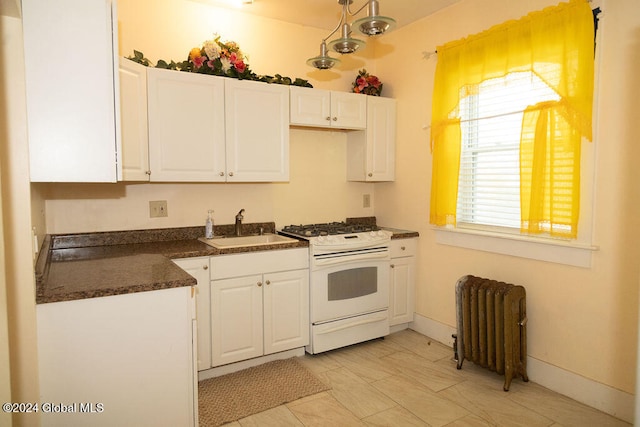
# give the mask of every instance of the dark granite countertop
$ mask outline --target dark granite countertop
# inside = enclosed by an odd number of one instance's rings
[[[173,263],[171,259],[221,255],[238,253],[308,247],[308,242],[304,240],[283,244],[265,245],[236,248],[217,249],[198,240],[203,235],[203,227],[192,227],[51,235],[46,236],[36,264],[36,304],[75,300],[196,285],[197,280]],[[269,233],[276,233],[275,222],[265,223],[243,224],[244,234],[258,234],[259,230]],[[418,232],[385,227],[380,227],[393,233],[392,239],[419,237]],[[220,236],[232,236],[234,231],[234,224],[228,225],[215,225],[214,233]],[[376,223],[376,217],[347,218],[347,222],[359,222]]]
[[[391,237],[392,240],[397,239],[403,239],[410,238],[419,237],[419,233],[416,231],[407,230],[388,227],[381,226],[380,228],[384,230],[389,231],[393,233]]]
[[[40,304],[164,289],[196,285],[196,280],[173,263],[171,259],[304,247],[308,247],[308,242],[300,241],[283,244],[221,249],[214,248],[198,240],[202,235],[204,227],[184,227],[180,228],[72,234],[46,236],[36,266],[36,303]],[[252,234],[261,228],[266,232],[275,232],[275,223],[244,224],[244,234]],[[233,226],[222,225],[215,228],[216,235],[232,235]]]
[[[411,238],[415,237],[419,237],[419,233],[415,231],[389,227],[379,225],[375,216],[373,217],[363,217],[347,218],[346,221],[347,224],[357,224],[376,225],[382,229],[393,233],[391,237],[392,240],[397,239]]]

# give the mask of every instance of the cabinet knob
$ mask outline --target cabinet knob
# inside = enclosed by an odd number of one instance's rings
[[[332,121],[333,119],[333,121],[337,121],[337,117],[333,117]]]
[[[391,268],[395,268],[395,265],[393,264],[390,265]]]
[[[368,177],[372,177],[374,175],[372,173],[368,173]]]
[[[402,245],[401,250],[405,251],[403,250],[406,250],[406,248],[407,247],[403,246]]]
[[[221,177],[225,175],[225,173],[224,172],[220,172],[219,175],[220,177],[221,175]]]
[[[258,281],[257,284],[258,287],[261,287],[262,286],[262,282],[260,281]]]
[[[331,119],[328,115],[326,118],[327,121],[330,121]]]
[[[233,172],[229,172],[228,175],[230,176],[234,176],[234,173]]]
[[[209,266],[208,268],[208,265],[203,265],[203,270],[208,270]]]
[[[145,171],[146,176],[147,175],[151,175],[151,171],[150,170],[146,170],[148,171]]]
[[[271,282],[268,280],[266,280],[265,283],[266,285],[270,285]]]

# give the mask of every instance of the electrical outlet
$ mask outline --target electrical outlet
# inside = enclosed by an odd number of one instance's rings
[[[364,194],[363,197],[363,208],[367,208],[371,207],[371,203],[370,194]]]
[[[167,202],[165,199],[160,201],[149,201],[149,214],[151,218],[160,217],[168,217]]]

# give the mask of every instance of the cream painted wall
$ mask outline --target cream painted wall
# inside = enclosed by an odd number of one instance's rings
[[[0,16],[0,32],[2,42],[0,52],[0,67],[3,71],[0,75],[0,137],[1,141],[0,150],[2,197],[2,236],[4,247],[4,266],[3,277],[5,287],[0,287],[0,292],[6,291],[6,314],[8,318],[8,332],[11,400],[15,402],[39,402],[35,309],[35,288],[31,236],[29,172],[26,121],[23,50],[22,45],[22,26],[19,18]],[[14,414],[12,420],[15,425],[28,426],[39,426],[39,414]],[[1,417],[0,424],[4,425]]]
[[[639,109],[633,106],[640,91],[640,3],[634,0],[603,1],[600,29],[601,68],[596,107],[597,121],[594,142],[596,149],[596,184],[594,206],[594,243],[601,249],[593,253],[592,268],[579,268],[436,244],[434,228],[428,223],[431,174],[431,159],[428,130],[422,127],[430,123],[432,86],[437,58],[423,59],[422,52],[435,50],[436,46],[489,28],[494,25],[558,3],[554,0],[511,1],[507,0],[463,0],[450,7],[385,37],[385,42],[397,46],[396,50],[378,62],[376,71],[387,76],[390,95],[398,99],[397,177],[396,182],[376,185],[376,214],[379,222],[419,230],[420,237],[416,310],[420,315],[449,326],[455,326],[454,289],[457,279],[468,273],[524,285],[527,289],[528,329],[528,352],[530,357],[628,393],[634,394],[637,338],[640,219],[640,181],[635,163],[640,156],[640,147],[633,135],[634,126],[640,121]]]
[[[214,220],[216,224],[232,224],[236,213],[242,208],[246,209],[244,222],[275,221],[278,226],[297,223],[327,222],[354,216],[373,216],[373,208],[362,208],[362,194],[373,194],[373,184],[355,183],[346,183],[346,134],[342,132],[292,129],[290,149],[290,183],[178,184],[165,183],[97,184],[52,184],[38,186],[46,196],[47,227],[48,233],[61,233],[156,228],[204,225],[207,209],[214,209]],[[149,218],[148,202],[153,200],[168,200],[168,218]]]
[[[204,41],[212,38],[214,33],[221,35],[222,40],[235,40],[249,59],[250,68],[259,75],[273,75],[278,73],[284,76],[304,78],[310,80],[314,87],[338,90],[350,90],[352,81],[358,69],[369,65],[375,53],[374,46],[369,46],[353,55],[341,56],[342,64],[337,68],[326,71],[316,70],[306,65],[306,59],[318,55],[321,39],[327,36],[329,31],[262,18],[244,13],[237,9],[227,9],[211,6],[205,1],[183,0],[118,0],[119,43],[121,56],[131,56],[134,49],[141,51],[154,63],[159,59],[182,61],[186,58],[191,48],[201,46]],[[303,2],[291,7],[300,7],[300,13],[305,13]]]

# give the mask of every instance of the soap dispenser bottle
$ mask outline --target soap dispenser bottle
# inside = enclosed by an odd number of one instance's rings
[[[213,219],[212,215],[214,211],[212,210],[208,210],[208,215],[206,220],[205,229],[205,238],[208,239],[212,239],[214,235],[213,228]]]

